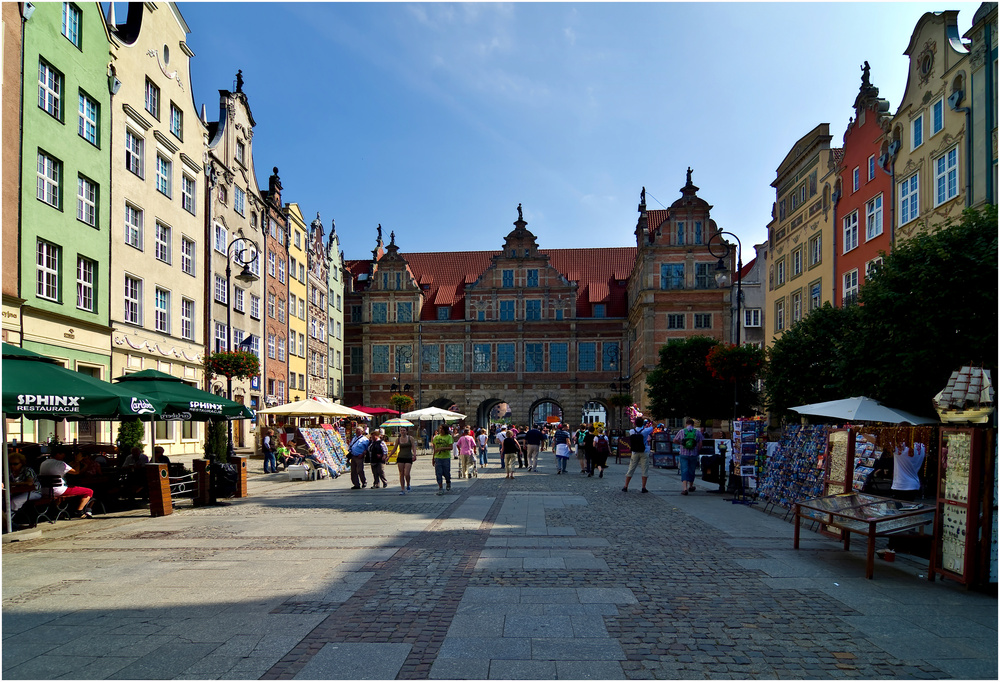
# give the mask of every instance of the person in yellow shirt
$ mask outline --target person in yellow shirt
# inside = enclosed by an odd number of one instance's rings
[[[442,424],[437,434],[432,440],[435,475],[439,489],[436,494],[441,495],[451,490],[451,453],[454,440],[450,433],[450,429],[446,424]],[[446,480],[447,486],[446,491],[443,486]]]

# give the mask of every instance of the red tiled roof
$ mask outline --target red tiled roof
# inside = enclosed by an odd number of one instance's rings
[[[747,277],[753,268],[756,262],[757,258],[755,257],[748,263],[744,265],[742,270],[740,274],[740,278],[742,279]]]
[[[651,232],[655,232],[669,217],[669,211],[665,209],[660,209],[656,210],[646,210],[648,228]]]
[[[616,284],[630,277],[636,257],[636,247],[611,247],[539,250],[540,254],[547,255],[552,266],[570,280],[578,283],[577,317],[592,317],[592,303],[604,303],[608,317],[622,317],[627,316],[625,286]],[[503,255],[500,251],[399,253],[407,262],[418,283],[430,286],[424,292],[426,305],[422,309],[421,320],[437,320],[436,306],[449,305],[453,306],[452,319],[461,319],[464,315],[465,286],[476,281],[490,265],[494,256]],[[368,261],[347,261],[347,269],[355,276],[368,270]]]

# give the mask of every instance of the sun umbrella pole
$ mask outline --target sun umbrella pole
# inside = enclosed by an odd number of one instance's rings
[[[6,414],[3,414],[2,438],[3,440],[3,469],[4,491],[4,498],[8,512],[7,519],[7,532],[11,534],[13,526],[12,521],[13,514],[11,510],[11,502],[9,462]]]

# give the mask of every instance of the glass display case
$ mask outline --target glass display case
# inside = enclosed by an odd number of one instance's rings
[[[794,547],[798,549],[799,542],[800,524],[802,518],[820,522],[824,528],[836,528],[843,540],[845,550],[850,550],[850,533],[865,534],[868,539],[866,569],[866,577],[872,579],[874,569],[874,538],[920,527],[935,521],[935,511],[932,507],[863,493],[843,493],[798,501],[795,505]],[[933,572],[929,571],[928,579],[933,580]],[[933,549],[930,564],[934,565]]]

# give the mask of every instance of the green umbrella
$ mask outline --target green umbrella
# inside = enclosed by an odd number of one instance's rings
[[[122,387],[127,386],[163,402],[165,406],[162,413],[155,418],[159,421],[202,421],[224,419],[230,420],[255,418],[253,411],[239,403],[190,386],[178,377],[155,370],[149,369],[115,378],[116,385]]]
[[[149,416],[161,411],[162,403],[154,398],[143,393],[139,388],[115,385],[66,368],[46,356],[3,343],[2,348],[2,410],[8,418],[23,417],[31,419],[72,420],[95,419],[124,419]]]

